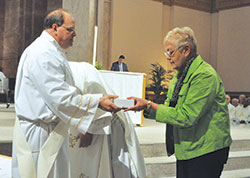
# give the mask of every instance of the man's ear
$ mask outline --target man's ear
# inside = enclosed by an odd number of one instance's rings
[[[54,24],[52,26],[53,31],[57,31],[57,26],[58,25]]]

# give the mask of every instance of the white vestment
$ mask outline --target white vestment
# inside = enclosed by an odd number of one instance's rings
[[[89,178],[135,178],[133,177],[145,178],[147,174],[144,160],[132,122],[128,114],[121,111],[116,114],[106,113],[98,109],[95,118],[95,120],[91,125],[88,131],[93,134],[93,140],[90,146],[83,148],[78,148],[79,143],[76,139],[78,132],[71,128],[70,141],[70,150],[71,168],[72,178],[76,177]],[[99,93],[116,95],[103,79],[100,73],[90,64],[83,62],[80,63],[76,62],[69,62],[72,71],[76,86],[85,93]],[[111,119],[107,119],[108,116]]]
[[[13,143],[12,174],[12,178],[63,178],[69,178],[70,176],[68,130],[69,125],[70,126],[85,134],[94,118],[102,94],[89,94],[83,95],[74,85],[72,73],[65,55],[59,45],[52,36],[45,31],[39,36],[30,46],[26,48],[21,57],[18,68],[16,81],[15,94],[15,109],[17,117],[14,129]]]
[[[235,107],[230,103],[228,103],[227,107],[228,105],[229,115],[231,121],[235,119]]]
[[[0,93],[5,94],[6,94],[7,100],[6,102],[8,102],[8,95],[9,83],[9,79],[5,76],[3,72],[0,71]]]
[[[244,106],[239,104],[236,108],[235,114],[236,112],[236,117],[239,121],[243,121],[248,122],[250,121],[250,105],[246,106],[248,107],[242,107]]]
[[[6,78],[6,77],[3,72],[0,71],[0,93],[4,93],[4,81]]]

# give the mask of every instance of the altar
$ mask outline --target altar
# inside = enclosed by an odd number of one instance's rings
[[[146,84],[145,73],[124,72],[109,71],[105,70],[100,70],[100,72],[105,81],[112,89],[115,93],[115,94],[119,96],[120,99],[125,99],[130,96],[145,98],[145,88]],[[144,124],[144,120],[143,113],[141,110],[140,112],[128,111],[129,114],[131,119],[132,119],[133,123],[141,126]]]
[[[112,71],[102,70],[95,70],[95,68],[92,69],[98,72],[99,79],[95,82],[99,82],[103,81],[102,85],[108,87],[110,93],[105,94],[116,95],[121,99],[125,99],[128,97],[132,96],[141,98],[145,98],[146,78],[145,79],[146,74],[145,73],[123,72]],[[79,85],[83,85],[82,86],[81,90],[84,90],[84,85],[81,80],[81,77],[78,76],[79,74],[84,75],[89,75],[89,76],[85,78],[93,78],[90,80],[97,80],[97,77],[96,79],[89,73],[81,70],[85,70],[84,67],[81,67],[81,62],[76,62],[70,61],[69,64],[70,65],[75,82],[79,83]],[[142,111],[137,112],[131,111],[127,112],[133,123],[134,124],[141,126],[143,126],[144,122],[144,118],[143,113]],[[98,87],[98,85],[93,83],[91,87]]]

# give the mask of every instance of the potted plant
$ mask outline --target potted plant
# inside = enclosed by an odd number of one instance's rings
[[[99,70],[103,70],[104,69],[103,65],[99,63],[96,61],[95,66],[96,69]]]
[[[148,79],[152,81],[152,82],[146,90],[149,91],[153,92],[154,96],[153,97],[153,102],[157,103],[158,104],[163,104],[166,99],[167,96],[168,86],[169,81],[172,79],[174,70],[168,70],[166,71],[163,66],[158,63],[153,63],[155,64],[151,64],[152,68],[150,72],[151,77]],[[145,117],[152,118],[154,119],[155,117],[155,113],[152,109],[150,112],[146,112],[144,113]]]

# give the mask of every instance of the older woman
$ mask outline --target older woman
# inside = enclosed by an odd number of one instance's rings
[[[167,99],[163,105],[154,103],[141,98],[130,97],[127,99],[135,99],[136,106],[126,109],[137,111],[145,109],[152,109],[156,111],[156,121],[160,122],[167,123],[166,136],[166,144],[168,156],[174,153],[177,159],[177,178],[215,178],[219,177],[228,158],[229,147],[232,142],[230,134],[230,122],[224,88],[221,80],[216,71],[197,54],[197,48],[196,41],[193,30],[188,27],[182,28],[175,28],[168,33],[164,40],[165,54],[172,66],[177,72],[170,84]]]

